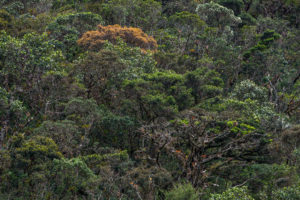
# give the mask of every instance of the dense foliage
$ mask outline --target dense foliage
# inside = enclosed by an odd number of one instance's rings
[[[300,200],[300,35],[299,26],[300,0],[0,0],[0,199],[35,200],[47,199],[156,200]]]

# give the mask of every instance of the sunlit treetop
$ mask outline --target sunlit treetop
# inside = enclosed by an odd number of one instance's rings
[[[153,50],[157,49],[158,46],[156,41],[153,37],[148,35],[141,30],[140,28],[128,27],[125,26],[123,27],[117,24],[113,25],[110,25],[106,26],[98,25],[98,30],[94,31],[89,31],[85,33],[84,34],[78,41],[78,44],[83,47],[90,50],[98,50],[102,48],[102,47],[105,43],[105,41],[108,41],[112,43],[116,43],[118,39],[119,38],[123,39],[126,43],[132,46],[140,47],[142,49],[146,49]]]

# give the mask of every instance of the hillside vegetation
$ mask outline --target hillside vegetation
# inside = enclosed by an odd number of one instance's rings
[[[0,199],[9,200],[216,200],[300,200],[300,0],[0,0]]]

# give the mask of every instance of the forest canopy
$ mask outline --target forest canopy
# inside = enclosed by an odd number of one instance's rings
[[[300,20],[300,0],[0,0],[0,199],[33,200],[79,199],[94,200],[283,200],[300,200]]]

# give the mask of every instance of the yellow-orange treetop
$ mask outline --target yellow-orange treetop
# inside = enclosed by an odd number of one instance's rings
[[[83,34],[83,36],[78,40],[78,44],[83,47],[92,50],[96,50],[100,49],[105,42],[107,40],[112,43],[116,43],[116,42],[119,36],[122,39],[128,44],[132,46],[136,46],[141,48],[144,49],[148,49],[153,50],[157,49],[157,43],[155,39],[151,36],[149,36],[145,33],[139,28],[131,27],[123,27],[117,24],[115,25],[110,25],[106,26],[98,25],[98,30],[94,31],[89,31]]]

